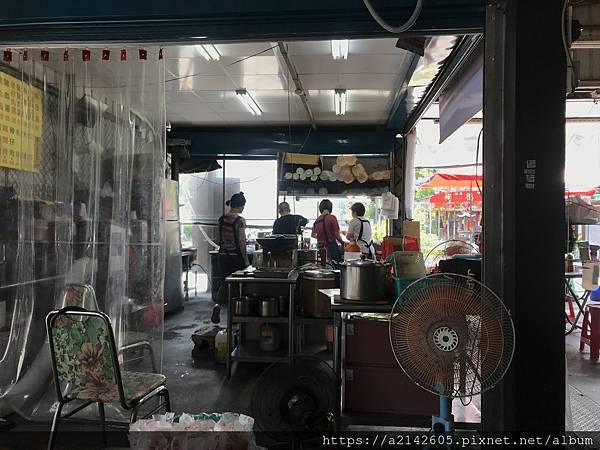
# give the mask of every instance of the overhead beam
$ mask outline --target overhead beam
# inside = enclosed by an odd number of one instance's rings
[[[304,89],[298,73],[288,53],[286,45],[282,42],[278,42],[278,49],[286,65],[289,75],[294,82],[295,90],[295,94],[299,96],[309,119],[313,130],[317,129],[316,121],[309,100],[309,93]]]
[[[42,0],[25,0],[18,2],[4,2],[0,16],[0,42],[6,45],[34,43],[111,42],[166,43],[203,42],[267,41],[333,38],[390,37],[389,33],[381,28],[372,18],[361,0],[305,0],[301,2],[283,2],[278,0],[228,1],[203,1],[173,0],[168,2],[137,0],[107,0],[100,2],[83,2],[79,0],[64,0],[53,2]],[[428,0],[411,32],[417,34],[458,34],[482,32],[485,5],[479,0]],[[414,0],[381,0],[377,2],[378,11],[391,23],[404,23],[414,10]]]
[[[300,152],[310,154],[388,154],[394,150],[395,132],[373,127],[342,126],[336,127],[321,127],[314,131],[310,126],[248,127],[216,127],[212,128],[200,127],[173,128],[168,134],[168,139],[183,139],[191,141],[190,150],[191,156],[219,155],[223,154],[234,155],[272,155],[285,152]]]

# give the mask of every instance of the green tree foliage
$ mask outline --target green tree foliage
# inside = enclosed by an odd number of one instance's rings
[[[415,191],[415,202],[419,202],[428,201],[429,199],[436,191],[432,188],[417,188]],[[432,176],[436,173],[436,169],[415,169],[415,180],[422,181]]]

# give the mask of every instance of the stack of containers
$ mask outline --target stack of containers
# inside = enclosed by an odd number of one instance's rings
[[[423,256],[421,252],[411,251],[397,251],[393,253],[394,281],[396,297],[399,297],[403,290],[416,280],[425,276],[425,266]]]

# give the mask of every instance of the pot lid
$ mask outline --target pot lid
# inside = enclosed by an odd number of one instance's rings
[[[308,270],[303,273],[304,278],[311,278],[328,279],[335,278],[335,273],[333,270],[323,269],[315,269],[311,270]]]
[[[342,265],[356,267],[383,267],[387,265],[386,263],[382,263],[375,260],[360,258],[362,259],[355,259],[346,261],[342,263]]]

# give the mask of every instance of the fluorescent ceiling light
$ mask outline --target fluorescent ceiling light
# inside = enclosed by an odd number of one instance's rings
[[[334,99],[335,113],[337,115],[345,115],[347,107],[347,95],[345,89],[335,89]]]
[[[217,61],[220,60],[221,55],[220,54],[217,49],[213,44],[208,44],[203,46],[205,49],[211,57],[212,59]]]
[[[331,46],[332,56],[334,60],[343,59],[348,59],[349,42],[346,38],[346,40],[331,40]]]
[[[212,60],[216,61],[220,60],[220,54],[216,48],[213,44],[204,44],[202,45],[197,45],[195,46],[198,52],[208,61]]]
[[[237,97],[244,105],[249,112],[253,115],[261,116],[262,112],[259,106],[256,102],[245,89],[240,89],[235,91]]]

